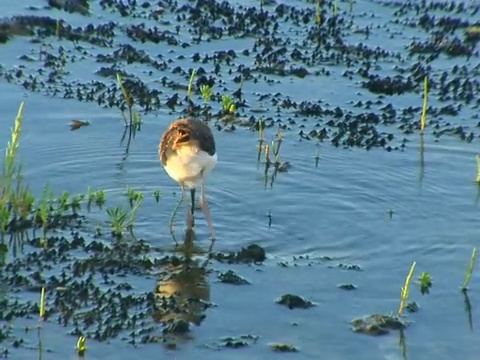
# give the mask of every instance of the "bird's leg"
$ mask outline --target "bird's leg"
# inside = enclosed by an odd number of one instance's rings
[[[201,194],[202,192],[201,203],[202,209],[207,220],[210,231],[212,235],[212,241],[216,241],[216,237],[212,222],[212,220],[205,193],[205,178],[203,177],[202,176]]]
[[[190,230],[194,227],[194,222],[195,202],[195,193],[196,189],[195,188],[191,188],[190,190],[191,198],[191,208],[190,210],[188,206],[186,207],[187,221],[187,229]]]
[[[184,196],[185,188],[183,183],[180,184],[181,188],[181,196],[179,201],[175,207],[172,213],[169,224],[170,229],[170,233],[174,236],[174,231],[173,227],[174,223],[174,219],[179,207],[182,202],[184,198]]]

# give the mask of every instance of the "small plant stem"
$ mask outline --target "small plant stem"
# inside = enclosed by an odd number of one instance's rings
[[[461,291],[466,292],[469,283],[475,267],[477,248],[475,247],[474,246],[471,256],[470,260],[469,265],[465,274],[463,285],[461,288]]]
[[[428,78],[426,75],[424,78],[424,89],[423,104],[421,118],[421,123],[420,130],[422,134],[426,126],[426,118],[428,103]]]
[[[406,278],[405,283],[401,290],[401,299],[399,309],[397,315],[398,317],[402,315],[404,309],[407,301],[409,297],[409,290],[411,279],[412,279],[416,264],[416,262],[413,262],[411,266],[410,270]]]

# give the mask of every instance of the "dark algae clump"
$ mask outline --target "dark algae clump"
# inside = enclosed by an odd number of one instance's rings
[[[256,244],[252,244],[245,248],[242,248],[239,252],[223,253],[215,253],[211,256],[216,260],[220,262],[235,263],[260,263],[266,260],[266,253],[264,249],[260,246]]]
[[[250,284],[247,280],[242,277],[231,270],[227,271],[219,274],[218,277],[219,281],[223,283],[231,284],[236,285],[243,285]]]
[[[294,345],[281,343],[270,344],[271,349],[276,352],[297,352],[298,350]]]
[[[388,334],[392,330],[400,330],[405,329],[407,325],[401,320],[397,316],[378,314],[373,314],[375,315],[370,315],[363,318],[355,319],[351,322],[353,330],[357,332],[375,336]]]
[[[309,300],[297,295],[291,294],[287,294],[283,295],[278,299],[276,301],[278,304],[283,305],[291,309],[299,308],[306,309],[314,306],[314,304]]]
[[[348,291],[352,290],[356,290],[358,288],[354,285],[349,283],[347,284],[339,284],[338,287],[339,289],[348,290]]]

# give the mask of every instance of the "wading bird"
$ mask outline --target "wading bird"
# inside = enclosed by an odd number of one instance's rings
[[[190,188],[191,200],[191,208],[186,207],[187,225],[187,229],[191,230],[194,225],[195,197],[196,187],[201,186],[201,206],[207,220],[208,225],[214,241],[216,238],[208,205],[205,192],[205,184],[206,176],[215,168],[217,161],[217,157],[214,137],[209,127],[203,121],[193,118],[182,118],[171,123],[162,136],[159,146],[159,155],[161,163],[169,176],[180,184],[182,193],[179,201],[174,210],[170,219],[170,231],[173,236],[173,224],[176,212],[184,198],[186,187]]]

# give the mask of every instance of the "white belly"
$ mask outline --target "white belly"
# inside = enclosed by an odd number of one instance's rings
[[[188,147],[185,147],[178,150],[177,153],[171,155],[167,160],[165,167],[167,174],[172,178],[178,182],[183,183],[191,189],[200,185],[202,178],[202,174],[204,178],[211,172],[216,165],[217,161],[217,154],[211,155],[203,151]]]

